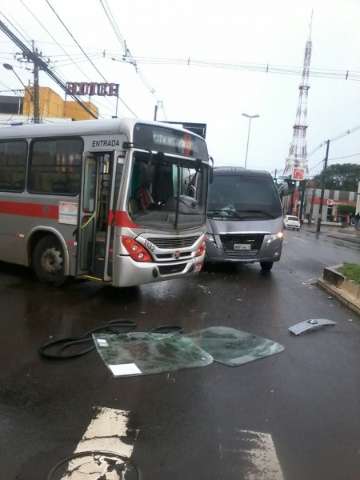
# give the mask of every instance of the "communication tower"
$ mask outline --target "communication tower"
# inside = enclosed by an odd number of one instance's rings
[[[285,166],[284,175],[298,181],[304,180],[305,176],[308,172],[307,152],[306,131],[307,133],[308,94],[310,88],[309,81],[310,64],[311,60],[312,44],[311,36],[312,34],[312,20],[313,14],[312,12],[309,27],[309,36],[306,43],[304,60],[302,72],[302,80],[299,86],[299,93],[298,104],[295,123],[293,127],[293,136]]]

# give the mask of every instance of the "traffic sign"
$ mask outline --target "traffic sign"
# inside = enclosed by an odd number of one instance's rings
[[[303,181],[305,178],[305,169],[297,167],[294,167],[292,170],[292,177],[291,175],[292,180],[301,181]]]

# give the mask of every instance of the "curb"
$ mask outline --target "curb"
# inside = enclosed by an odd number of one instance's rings
[[[340,289],[332,285],[320,278],[317,281],[317,285],[325,291],[333,296],[339,300],[343,304],[349,308],[356,313],[360,318],[360,307],[353,301],[352,297],[344,292]]]
[[[343,241],[352,243],[358,245],[360,248],[360,237],[358,238],[353,238],[350,236],[343,237],[335,234],[329,233],[327,235],[328,237],[337,239]]]

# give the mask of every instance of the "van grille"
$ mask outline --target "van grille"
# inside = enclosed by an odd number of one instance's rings
[[[261,248],[264,237],[264,234],[225,234],[219,236],[225,252],[229,252],[236,253],[237,257],[253,256]],[[245,244],[250,245],[250,250],[234,250],[234,244]]]
[[[148,238],[147,240],[149,241],[159,248],[166,249],[179,248],[183,248],[192,246],[199,238],[199,236],[192,236],[188,237],[166,237]]]
[[[252,250],[246,251],[248,250],[240,251],[242,250],[238,251],[233,250],[235,251],[226,251],[226,256],[227,258],[236,259],[256,259],[258,256],[258,250]]]

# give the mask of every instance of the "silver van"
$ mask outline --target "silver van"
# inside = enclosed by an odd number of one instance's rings
[[[250,263],[259,262],[263,271],[271,270],[273,263],[280,260],[283,240],[283,220],[281,203],[276,187],[270,174],[265,171],[248,170],[240,167],[215,167],[213,173],[213,180],[209,187],[206,247],[206,259],[207,263],[218,262],[235,262]]]

